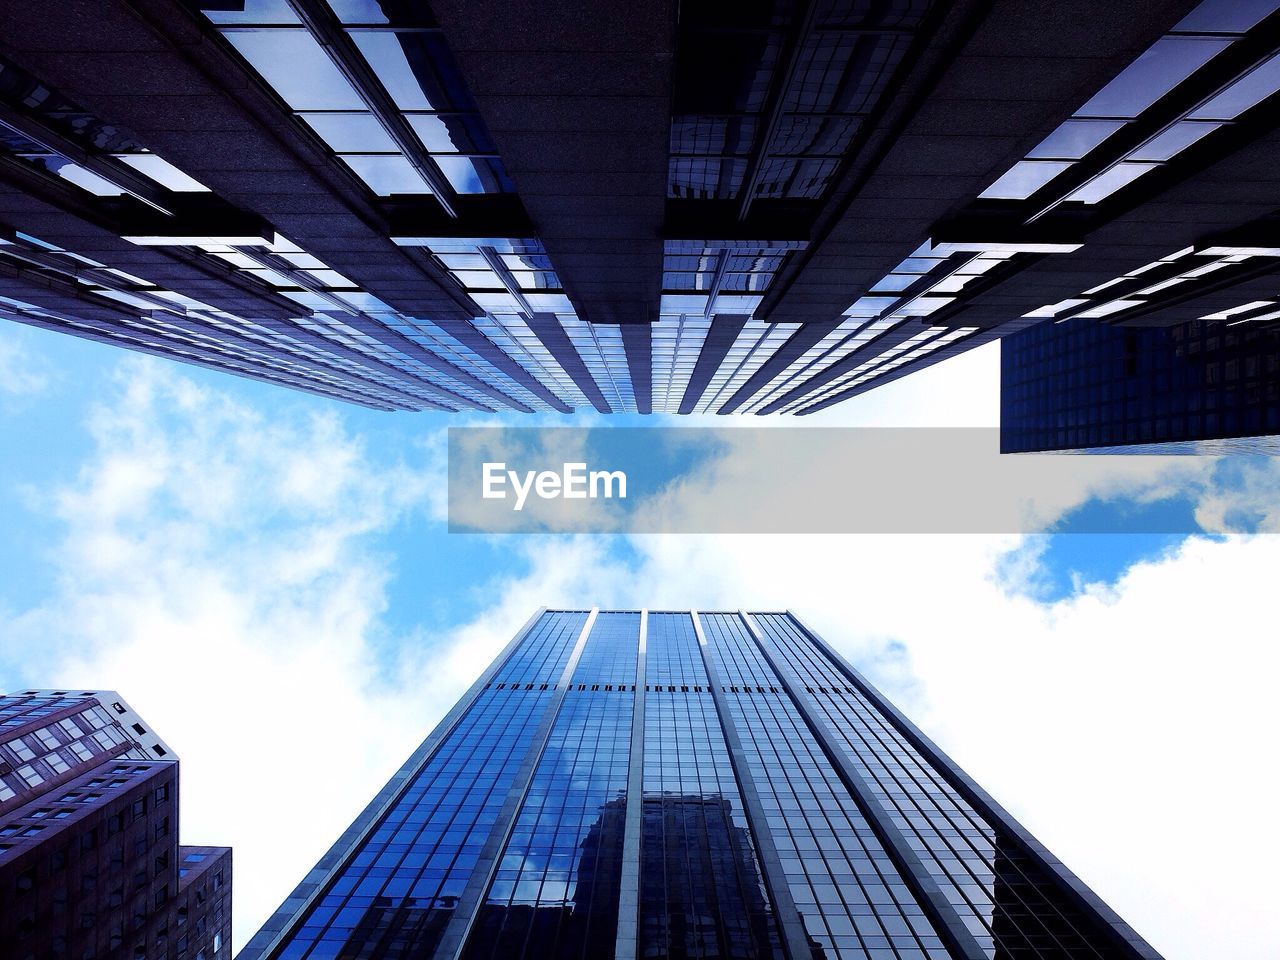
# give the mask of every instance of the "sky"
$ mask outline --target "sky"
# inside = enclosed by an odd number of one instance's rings
[[[380,413],[4,322],[0,338],[0,690],[70,687],[117,689],[181,756],[181,840],[234,846],[235,942],[240,947],[519,627],[541,606],[793,610],[860,668],[963,767],[1170,960],[1275,958],[1280,952],[1273,906],[1280,834],[1276,826],[1274,593],[1280,546],[1280,470],[1266,458],[1099,461],[1107,479],[1039,492],[1056,534],[494,536],[449,534],[445,525],[446,427],[460,422],[441,415]],[[816,425],[995,426],[998,419],[998,347],[991,344],[810,418]],[[668,418],[539,416],[509,421],[524,425],[671,425]]]

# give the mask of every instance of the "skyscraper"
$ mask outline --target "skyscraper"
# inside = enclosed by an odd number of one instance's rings
[[[573,958],[899,958],[1155,960],[1160,956],[841,658],[792,614],[568,610],[538,612],[248,944],[240,960],[497,960]]]
[[[1275,453],[1280,451],[1280,329],[1261,327],[1244,321],[1192,319],[1172,326],[1120,327],[1075,320],[1032,327],[1002,341],[1001,442],[1003,452],[1066,451],[1106,451],[1149,453],[1188,451]],[[1262,300],[1251,305],[1254,313],[1276,305]]]
[[[231,921],[231,852],[229,848],[178,845],[178,761],[173,752],[114,691],[29,691],[0,697],[0,944],[5,960],[229,960]]]
[[[768,2],[593,0],[589,16],[529,1],[495,4],[456,0],[132,0],[45,5],[0,0],[0,316],[382,410],[810,414],[1024,327],[1071,317],[1102,325],[1164,325],[1280,297],[1273,223],[1280,156],[1280,13],[1274,0],[885,0],[772,0]],[[1251,325],[1275,323],[1274,309],[1247,314]]]

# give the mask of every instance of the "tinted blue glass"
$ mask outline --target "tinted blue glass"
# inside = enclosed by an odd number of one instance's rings
[[[1001,349],[1001,443],[1004,453],[1254,437],[1280,433],[1280,332],[1251,324],[1196,320],[1165,327],[1121,327],[1086,319],[1073,319],[1060,323],[1040,323],[1003,339]]]
[[[454,910],[538,725],[552,692],[489,685],[419,773],[411,781],[382,820],[349,857],[324,896],[309,911],[282,957],[328,958],[366,956],[371,949],[388,960],[430,954]]]
[[[693,958],[770,958],[782,956],[773,910],[768,900],[757,854],[689,614],[649,614],[646,670],[653,682],[646,691],[640,910],[640,957]]]
[[[1040,849],[913,736],[868,688],[789,615],[754,614],[758,637],[740,614],[700,614],[707,647],[699,647],[695,618],[686,613],[649,614],[644,684],[637,686],[639,613],[599,613],[566,682],[558,686],[588,615],[553,611],[540,617],[428,758],[353,846],[316,901],[295,915],[286,904],[274,928],[288,930],[267,955],[276,960],[427,960],[456,953],[452,934],[471,926],[461,952],[464,960],[612,958],[617,947],[645,958],[782,958],[797,920],[810,944],[791,959],[941,960],[950,956],[931,918],[962,922],[990,960],[1109,960],[1132,957],[1132,932],[1067,884]],[[879,839],[899,833],[942,895],[924,906]],[[638,771],[631,766],[637,706],[643,702],[643,753]],[[483,888],[473,922],[467,907]],[[720,676],[712,689],[707,664]],[[639,864],[623,859],[638,848]]]
[[[940,958],[949,956],[938,935],[789,696],[776,690],[778,681],[738,615],[702,615],[704,634],[727,687],[730,716],[743,742],[745,762],[754,778],[789,889],[811,940],[830,958]]]
[[[551,611],[541,616],[526,638],[499,671],[493,681],[498,684],[554,684],[560,677],[589,614],[581,611]]]
[[[1105,942],[1091,920],[1055,889],[1058,883],[1022,853],[1005,832],[985,820],[814,644],[799,624],[789,616],[762,614],[752,617],[768,643],[794,669],[809,692],[812,705],[840,737],[859,773],[882,804],[899,815],[895,819],[952,905],[989,955],[1034,958],[1100,956],[1090,944]]]
[[[629,612],[599,612],[575,670],[573,683],[590,686],[627,685],[635,684],[636,675],[640,614]]]
[[[465,958],[559,958],[580,960],[611,955],[616,937],[633,704],[640,617],[635,613],[602,613],[595,621],[504,851],[464,951]]]

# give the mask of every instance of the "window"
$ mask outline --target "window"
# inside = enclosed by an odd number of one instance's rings
[[[1101,90],[1077,112],[1077,117],[1132,118],[1136,117],[1229,45],[1232,41],[1224,39],[1172,36],[1164,36]]]
[[[1018,163],[980,194],[981,198],[994,199],[1026,199],[1071,165],[1068,161],[1056,161],[1025,160]]]
[[[1116,164],[1088,182],[1067,197],[1068,200],[1091,204],[1099,202],[1144,174],[1157,167],[1156,163],[1144,163],[1122,162]]]
[[[363,110],[365,105],[351,85],[308,31],[284,28],[267,31],[228,31],[224,34],[231,43],[291,107],[297,110]]]

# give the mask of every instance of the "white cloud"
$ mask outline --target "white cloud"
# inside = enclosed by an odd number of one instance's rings
[[[1172,960],[1219,956],[1261,960],[1277,953],[1269,918],[1270,865],[1279,854],[1271,809],[1276,656],[1266,634],[1280,541],[1270,537],[1194,540],[1164,558],[1136,566],[1119,583],[1047,606],[1010,591],[1002,558],[1026,542],[1016,536],[510,538],[501,542],[528,567],[522,574],[476,582],[492,602],[479,618],[442,636],[385,637],[385,586],[394,558],[377,552],[377,539],[410,509],[440,515],[441,440],[431,432],[410,467],[373,454],[335,418],[258,413],[151,363],[129,361],[121,394],[92,421],[97,451],[55,503],[69,534],[58,549],[63,581],[54,600],[1,626],[0,663],[21,661],[21,683],[116,686],[183,756],[183,839],[235,845],[237,941],[255,929],[517,628],[540,605],[793,608],[883,685],[945,748]],[[1241,500],[1214,487],[1196,487],[1205,516],[1221,516]],[[1254,508],[1279,501],[1261,473],[1243,486]],[[956,424],[979,425],[978,407],[959,402]],[[927,394],[899,425],[934,415]],[[394,670],[378,657],[388,646],[399,650]],[[1153,490],[1130,476],[1123,490]]]
[[[27,331],[17,328],[13,323],[0,321],[0,398],[6,398],[11,401],[33,397],[43,392],[48,386],[53,376],[46,360],[26,347]]]
[[[1274,571],[1280,567],[1280,539],[1268,535],[1214,542],[1198,537],[1163,559],[1136,565],[1115,585],[1047,606],[1007,593],[995,572],[1001,555],[1021,541],[1015,537],[937,536],[636,538],[644,558],[627,576],[637,585],[629,602],[674,606],[792,608],[882,685],[944,748],[1171,960],[1216,956],[1264,960],[1280,947],[1271,914],[1272,865],[1280,854],[1273,808],[1278,783],[1271,757],[1280,711],[1272,688],[1280,659],[1268,637]],[[907,674],[899,657],[884,663],[885,650],[905,651]]]
[[[67,537],[53,549],[61,580],[53,599],[0,625],[0,663],[13,685],[116,687],[182,757],[182,840],[235,846],[237,941],[251,933],[360,808],[441,714],[441,698],[423,697],[408,682],[383,682],[377,651],[391,557],[378,554],[369,541],[413,509],[437,512],[443,465],[428,447],[414,467],[387,455],[376,457],[334,417],[256,411],[195,384],[164,363],[130,358],[120,365],[120,382],[89,419],[95,451],[72,483],[49,495],[45,505],[65,523]],[[451,641],[421,636],[415,658],[423,662]],[[449,692],[480,668],[454,657]],[[466,638],[478,642],[485,629],[478,625]]]

